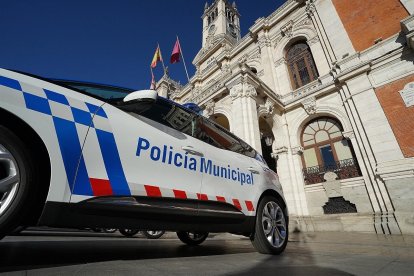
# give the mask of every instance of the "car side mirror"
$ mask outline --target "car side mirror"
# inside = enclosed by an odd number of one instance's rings
[[[153,104],[156,100],[158,96],[158,93],[154,90],[139,90],[131,93],[126,96],[122,101],[118,103],[119,108],[123,110],[128,112],[141,113],[149,109]]]

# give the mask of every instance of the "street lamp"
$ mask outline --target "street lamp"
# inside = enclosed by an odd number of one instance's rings
[[[268,137],[265,137],[265,144],[268,146],[272,146],[273,140],[274,139],[270,136],[266,136]]]

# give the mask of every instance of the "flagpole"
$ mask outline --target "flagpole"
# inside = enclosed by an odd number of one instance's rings
[[[183,63],[185,70],[188,81],[189,84],[190,80],[187,69],[185,61],[183,54],[182,48],[179,41],[178,35],[177,34],[177,39],[180,49],[180,54],[183,60]]]
[[[155,78],[152,67],[150,65],[151,77],[151,82],[150,89],[152,88],[154,91],[156,87]]]

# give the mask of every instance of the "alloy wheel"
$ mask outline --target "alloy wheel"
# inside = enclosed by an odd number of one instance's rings
[[[4,145],[0,144],[0,215],[1,217],[12,203],[17,193],[20,183],[20,175],[16,160],[13,156],[7,149]]]
[[[269,201],[264,207],[262,217],[262,225],[265,236],[270,245],[276,248],[280,248],[284,244],[286,237],[286,231],[287,229],[286,224],[286,220],[282,209],[277,203],[273,201]]]

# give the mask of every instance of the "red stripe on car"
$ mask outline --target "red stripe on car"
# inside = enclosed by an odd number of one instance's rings
[[[218,201],[222,202],[226,202],[226,199],[224,197],[220,196],[216,196],[217,200]]]
[[[252,202],[250,201],[245,201],[247,209],[249,210],[247,211],[254,211],[255,210]]]
[[[187,199],[187,197],[186,192],[181,190],[177,190],[173,189],[174,194],[175,198],[186,199]]]
[[[100,196],[113,195],[113,192],[109,180],[102,179],[90,178],[89,181],[90,179],[91,186],[93,193],[94,196]]]
[[[239,210],[243,210],[242,209],[241,205],[238,199],[233,199],[232,202],[233,200],[233,205],[239,209]]]
[[[146,185],[144,185],[147,195],[147,196],[152,197],[160,197],[162,196],[160,188],[156,186]]]
[[[197,193],[197,196],[199,200],[208,200],[208,196],[205,194],[203,194]]]

